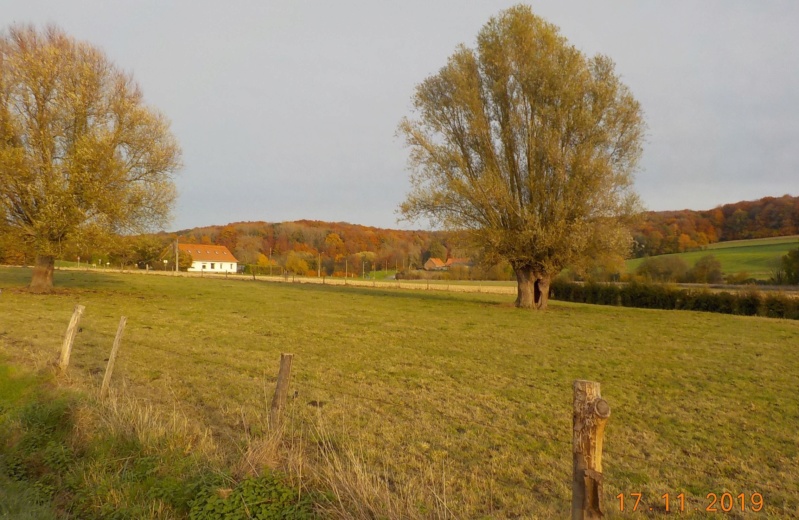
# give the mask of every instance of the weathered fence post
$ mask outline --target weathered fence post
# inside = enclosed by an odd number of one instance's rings
[[[293,354],[281,353],[280,363],[275,392],[271,403],[270,418],[270,426],[275,429],[279,424],[282,418],[282,411],[285,406],[288,392]]]
[[[100,398],[102,399],[107,395],[110,384],[110,381],[114,366],[116,357],[121,343],[121,340],[126,323],[126,317],[122,316],[120,320],[116,335],[109,358],[105,374],[103,380],[100,393]]]
[[[81,305],[76,305],[68,327],[65,336],[62,346],[59,365],[61,373],[65,372],[68,365],[73,343],[78,330],[78,325],[85,307]]]
[[[603,485],[602,461],[603,438],[605,426],[610,415],[610,406],[601,396],[599,382],[576,380],[573,384],[573,449],[572,520],[590,520],[599,519],[604,516],[601,505]]]

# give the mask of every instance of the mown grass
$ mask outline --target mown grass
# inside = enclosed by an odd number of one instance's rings
[[[281,351],[295,353],[287,428],[306,446],[304,468],[312,482],[334,486],[350,516],[368,518],[368,511],[389,511],[387,518],[561,518],[569,515],[571,471],[571,386],[573,379],[595,379],[613,408],[605,439],[605,505],[611,517],[640,516],[618,512],[617,493],[644,493],[645,509],[663,510],[661,494],[686,492],[690,510],[705,509],[707,493],[762,493],[771,516],[789,518],[799,516],[799,395],[795,392],[799,379],[799,322],[763,318],[594,306],[556,302],[543,314],[514,310],[511,297],[155,276],[76,272],[56,272],[57,294],[36,297],[22,290],[30,271],[0,268],[0,348],[19,363],[42,367],[54,359],[75,303],[87,306],[68,373],[71,384],[97,389],[120,314],[129,320],[116,370],[114,388],[163,410],[177,410],[199,428],[210,428],[222,454],[233,464],[251,439],[269,434],[265,416]],[[740,511],[726,514],[731,518],[745,517]],[[697,511],[693,517],[719,517]]]
[[[766,280],[773,276],[775,270],[780,266],[781,258],[789,251],[799,247],[799,236],[789,236],[771,238],[733,241],[715,243],[707,246],[705,250],[681,253],[662,256],[675,256],[681,258],[691,267],[702,257],[711,254],[715,256],[721,263],[722,272],[727,275],[745,272],[752,278],[759,280]],[[634,273],[644,258],[626,260],[627,273]]]

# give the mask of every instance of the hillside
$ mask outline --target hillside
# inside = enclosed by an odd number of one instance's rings
[[[692,210],[649,212],[645,213],[633,232],[636,243],[634,256],[639,257],[683,252],[720,242],[737,240],[789,236],[799,233],[799,197],[785,195],[779,198],[767,197],[753,201],[743,201],[727,204],[708,210],[696,211]]]
[[[243,265],[286,267],[290,255],[301,273],[348,274],[362,275],[362,271],[397,270],[419,267],[429,258],[469,257],[483,268],[476,276],[488,279],[506,279],[512,275],[506,264],[482,266],[479,252],[466,248],[455,234],[438,231],[386,229],[346,223],[301,220],[293,222],[237,222],[224,225],[200,227],[149,236],[120,238],[116,243],[100,243],[85,240],[83,244],[66,244],[60,259],[75,262],[79,258],[86,262],[116,265],[146,264],[160,266],[167,247],[173,241],[226,245]],[[686,259],[692,264],[707,249],[737,240],[791,236],[799,233],[799,197],[785,196],[733,203],[702,211],[687,210],[644,213],[633,231],[635,241],[632,256],[637,258],[664,254],[687,253]],[[751,260],[730,260],[728,272],[748,271],[752,276],[766,279],[776,260],[770,251],[737,251]],[[0,234],[0,264],[30,264],[34,257],[24,244],[8,241]],[[732,259],[730,251],[724,254]]]
[[[397,230],[372,227],[341,222],[301,221],[275,223],[263,222],[241,222],[179,231],[170,237],[177,237],[181,242],[218,244],[227,246],[236,256],[240,263],[268,265],[270,261],[282,264],[290,253],[299,256],[307,263],[310,270],[317,271],[319,260],[327,274],[345,270],[345,261],[350,272],[360,273],[360,269],[401,269],[421,266],[431,256],[444,259],[454,256],[462,256],[466,253],[458,246],[456,237],[449,233],[417,230]]]
[[[176,234],[183,240],[224,244],[234,251],[248,263],[255,263],[258,254],[283,254],[292,249],[331,257],[368,251],[376,254],[375,262],[384,265],[420,265],[430,257],[474,256],[474,252],[461,248],[456,238],[444,232],[390,230],[344,223],[332,223],[303,220],[283,223],[243,222],[180,231]],[[741,240],[781,237],[799,234],[799,197],[785,195],[779,198],[767,197],[753,201],[741,201],[720,206],[710,210],[692,210],[645,212],[633,232],[635,243],[633,257],[640,257],[712,249],[714,245]],[[769,251],[749,251],[758,258],[761,253],[768,255],[766,263],[730,263],[731,269],[764,272],[772,267]],[[334,232],[343,244],[337,249],[324,242]]]
[[[781,258],[790,251],[799,247],[799,235],[782,237],[740,240],[710,244],[699,250],[668,254],[662,256],[680,258],[691,268],[701,257],[712,254],[721,262],[721,268],[724,275],[746,274],[741,278],[752,278],[756,280],[767,280],[773,276],[775,270],[780,266]],[[626,268],[628,273],[633,273],[644,259],[637,258],[626,261]]]

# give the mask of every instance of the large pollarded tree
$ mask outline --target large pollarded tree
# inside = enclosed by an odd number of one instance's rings
[[[641,153],[645,127],[640,106],[614,71],[614,63],[605,56],[586,57],[563,38],[556,27],[539,18],[527,6],[516,6],[491,19],[479,32],[476,49],[460,46],[440,71],[417,86],[414,98],[414,116],[401,121],[400,129],[410,147],[411,191],[400,209],[405,218],[428,217],[433,223],[464,231],[490,255],[507,259],[518,279],[517,307],[546,308],[550,280],[566,266],[578,264],[593,256],[627,253],[632,242],[626,224],[638,209],[638,199],[632,189],[632,177]]]
[[[99,236],[144,231],[166,223],[176,196],[172,178],[180,163],[180,149],[164,116],[145,105],[141,91],[130,75],[120,70],[96,47],[74,39],[52,26],[40,31],[31,26],[13,26],[0,39],[0,218],[0,233],[26,243],[37,254],[30,290],[44,293],[52,288],[54,260],[66,242],[85,236]]]

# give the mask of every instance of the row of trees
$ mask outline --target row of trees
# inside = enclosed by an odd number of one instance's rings
[[[746,273],[731,273],[724,277],[722,271],[720,261],[712,254],[702,256],[691,268],[681,257],[669,255],[650,257],[643,260],[636,269],[636,274],[639,278],[651,282],[709,283],[720,283],[724,282],[734,284],[749,283],[753,282]],[[792,285],[799,284],[799,248],[789,252],[780,259],[780,264],[774,271],[768,283],[779,285]]]
[[[223,227],[214,226],[183,231],[178,234],[182,242],[201,243],[213,243],[227,246],[240,262],[246,264],[256,264],[262,254],[269,259],[285,258],[291,251],[300,255],[315,265],[321,255],[324,265],[340,264],[343,271],[345,260],[356,254],[372,263],[393,268],[415,268],[422,265],[430,257],[446,258],[466,254],[465,250],[458,244],[457,236],[440,232],[391,230],[344,223],[330,223],[315,221],[298,221],[281,223],[251,222],[229,224]]]
[[[333,223],[303,220],[283,223],[251,222],[234,223],[222,227],[212,226],[182,231],[174,236],[184,243],[211,243],[227,246],[242,264],[263,267],[281,267],[296,273],[310,272],[331,275],[338,273],[361,276],[363,270],[408,270],[420,268],[430,257],[442,258],[472,256],[460,243],[457,235],[443,232],[391,230],[339,222]]]
[[[636,274],[648,281],[661,282],[704,283],[722,283],[724,279],[721,268],[721,263],[713,254],[703,256],[697,261],[694,266],[689,268],[688,264],[683,259],[673,256],[663,256],[646,258],[636,269]]]
[[[168,269],[174,269],[174,242],[226,245],[243,266],[255,266],[267,271],[280,272],[284,269],[297,274],[354,275],[362,276],[364,268],[368,273],[377,270],[410,270],[420,268],[428,258],[475,257],[460,244],[457,235],[441,232],[390,230],[344,223],[329,223],[314,221],[300,221],[281,223],[249,222],[184,230],[177,233],[146,234],[133,236],[97,236],[90,240],[73,240],[61,244],[57,255],[60,259],[75,262],[81,259],[82,263],[121,266],[138,266],[142,268],[163,269],[163,260],[167,261]],[[35,257],[35,251],[24,242],[5,240],[0,235],[0,263],[13,264],[30,264]],[[182,252],[179,261],[182,270],[191,266],[190,257]]]

